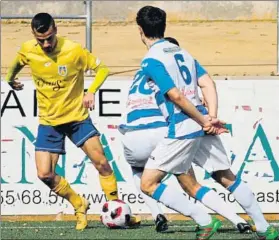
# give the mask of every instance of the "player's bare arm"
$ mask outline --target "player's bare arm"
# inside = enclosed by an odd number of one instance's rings
[[[213,117],[217,118],[218,104],[218,99],[215,82],[213,80],[208,74],[205,74],[198,79],[198,84],[201,89],[203,96],[205,102],[208,108],[209,114],[212,118]]]
[[[218,108],[218,97],[216,89],[216,85],[212,78],[207,74],[202,75],[198,80],[198,84],[201,89],[204,100],[208,109],[211,123],[215,126],[218,127],[218,134],[224,133],[228,133],[229,131],[223,126],[227,123],[217,118]]]

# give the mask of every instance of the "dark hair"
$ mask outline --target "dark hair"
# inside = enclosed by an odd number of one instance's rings
[[[175,45],[179,46],[179,45],[178,41],[174,38],[170,37],[165,37],[164,39],[170,42],[171,43],[175,44]]]
[[[166,12],[163,10],[159,8],[151,6],[145,6],[138,11],[136,19],[137,23],[142,29],[144,33],[147,38],[163,38],[166,26]]]
[[[44,33],[47,32],[50,27],[55,27],[55,22],[53,18],[50,14],[46,13],[39,13],[35,15],[32,20],[31,25],[32,30],[35,30],[40,33]]]

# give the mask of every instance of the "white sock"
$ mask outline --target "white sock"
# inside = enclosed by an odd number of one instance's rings
[[[143,193],[140,188],[141,181],[141,177],[143,172],[141,171],[135,171],[133,168],[133,176],[135,185],[139,193],[140,193],[149,209],[150,209],[153,219],[156,220],[157,215],[160,214],[164,214],[160,207],[158,202],[149,196]]]
[[[239,179],[237,179],[228,189],[234,196],[236,200],[242,207],[246,212],[252,219],[254,222],[256,226],[257,231],[261,232],[265,232],[269,226],[269,224],[266,220],[254,195],[248,185],[243,182]]]
[[[198,191],[196,195],[196,199],[200,201],[206,206],[217,213],[223,216],[232,222],[235,226],[239,223],[246,223],[246,221],[240,217],[234,212],[228,206],[218,194],[213,190],[207,187],[203,186],[198,190]]]
[[[186,216],[189,216],[194,220],[201,226],[205,226],[211,223],[211,216],[196,204],[192,202],[180,191],[170,187],[162,183],[158,185],[158,186],[152,195],[152,197],[158,201],[159,201],[169,208],[170,208]]]

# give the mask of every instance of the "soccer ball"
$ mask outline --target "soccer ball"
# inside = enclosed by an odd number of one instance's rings
[[[128,204],[127,205],[124,201],[118,200],[114,200],[104,203],[104,204],[101,211],[101,215],[100,218],[102,223],[107,227],[112,229],[116,228],[124,228],[128,227],[128,223],[130,222],[131,216],[132,215],[131,210]]]

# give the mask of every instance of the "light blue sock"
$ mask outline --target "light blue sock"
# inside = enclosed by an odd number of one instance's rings
[[[154,192],[152,196],[152,197],[158,201],[159,201],[169,208],[170,208],[186,216],[189,216],[194,220],[201,226],[205,226],[211,223],[211,216],[207,213],[200,207],[196,204],[192,202],[180,191],[170,187],[162,183],[158,185],[158,186]]]

